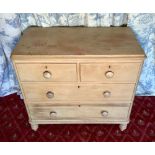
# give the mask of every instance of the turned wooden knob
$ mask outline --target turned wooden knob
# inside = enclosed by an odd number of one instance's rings
[[[109,91],[104,91],[103,94],[104,97],[110,97],[111,96],[111,92]]]
[[[56,117],[57,113],[55,111],[51,111],[50,114],[50,116],[51,118]]]
[[[105,74],[106,78],[112,78],[114,76],[114,72],[110,71],[107,71]]]
[[[46,94],[47,97],[49,98],[53,98],[54,97],[54,93],[50,91],[49,90]]]
[[[52,72],[46,71],[43,72],[43,77],[47,79],[51,78],[52,74],[50,73]]]
[[[101,111],[101,115],[105,117],[108,116],[108,111]]]

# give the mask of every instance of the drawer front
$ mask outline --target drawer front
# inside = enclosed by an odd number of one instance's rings
[[[125,82],[129,83],[130,82],[134,82],[136,81],[140,66],[140,63],[95,63],[93,64],[82,64],[80,65],[81,75],[81,81],[86,82]]]
[[[98,84],[94,85],[90,84],[83,84],[79,85],[73,84],[59,84],[43,83],[39,83],[35,82],[37,83],[22,83],[23,88],[25,97],[28,102],[42,102],[44,103],[49,102],[53,103],[51,102],[63,101],[64,103],[74,101],[82,101],[80,102],[89,101],[102,101],[100,102],[109,101],[113,101],[117,100],[124,101],[130,101],[131,99],[133,94],[134,84]]]
[[[76,68],[76,64],[16,64],[19,75],[21,81],[76,81],[77,79]]]
[[[53,120],[72,119],[87,119],[96,118],[104,120],[111,120],[126,119],[127,117],[129,108],[127,107],[116,107],[92,106],[79,106],[81,107],[75,106],[53,106],[49,107],[33,108],[29,107],[30,111],[31,117],[33,120]]]

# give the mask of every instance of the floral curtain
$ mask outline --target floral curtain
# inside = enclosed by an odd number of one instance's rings
[[[142,72],[136,93],[138,95],[155,95],[155,14],[122,14],[116,13],[118,14],[112,13],[92,13],[88,14],[84,13],[52,13],[44,14],[38,13],[40,14],[28,13],[30,14],[23,13],[18,14],[0,14],[0,96],[10,95],[11,93],[20,92],[20,90],[12,64],[10,57],[12,51],[16,45],[20,38],[21,32],[30,26],[40,26],[44,27],[59,26],[86,26],[90,27],[119,26],[125,24],[130,27],[134,32],[141,46],[144,50],[148,58],[145,60]]]

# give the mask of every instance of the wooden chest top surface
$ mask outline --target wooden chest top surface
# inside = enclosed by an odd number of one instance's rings
[[[12,56],[25,56],[29,55],[34,56],[38,55],[63,56],[77,56],[82,57],[92,56],[107,57],[116,57],[120,56],[127,57],[144,57],[144,53],[136,39],[134,34],[130,28],[126,27],[110,27],[98,28],[76,27],[55,27],[47,28],[35,27],[31,27],[26,29],[21,37],[19,42],[13,52]]]

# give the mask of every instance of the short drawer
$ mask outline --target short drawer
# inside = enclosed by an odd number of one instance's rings
[[[114,63],[110,62],[112,63],[96,63],[80,64],[81,75],[81,81],[86,82],[121,82],[127,83],[132,82],[136,82],[136,81],[140,67],[140,63]]]
[[[112,120],[127,119],[129,107],[119,107],[93,106],[54,106],[50,106],[52,107],[47,107],[35,108],[29,107],[30,111],[31,117],[33,120],[53,120],[72,119],[91,119],[96,118],[104,120]]]
[[[134,84],[94,84],[96,85],[88,84],[83,84],[79,85],[75,84],[59,84],[43,83],[34,82],[36,83],[30,83],[26,82],[28,83],[22,83],[23,88],[25,97],[28,102],[43,102],[41,103],[62,101],[65,103],[73,101],[82,101],[80,102],[88,101],[92,102],[93,101],[99,102],[114,101],[118,100],[121,101],[130,101],[132,98],[134,86]]]
[[[21,82],[22,81],[76,81],[77,79],[76,68],[76,64],[16,64],[16,65]]]

